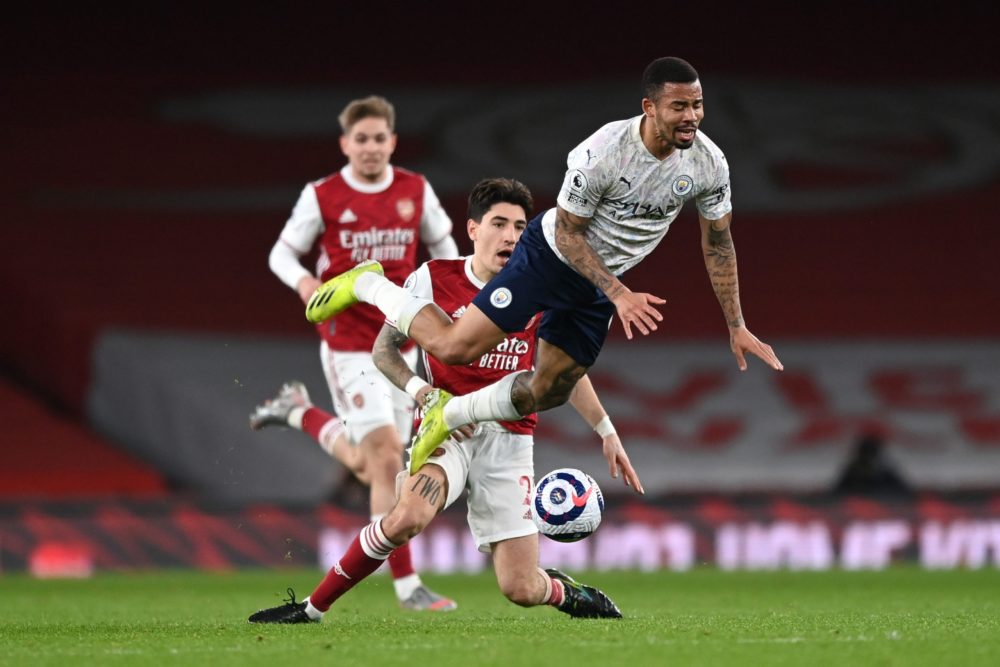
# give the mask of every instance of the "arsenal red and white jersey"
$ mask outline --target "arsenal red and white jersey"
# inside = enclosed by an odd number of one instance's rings
[[[424,362],[430,383],[455,395],[464,395],[487,386],[516,371],[533,369],[539,315],[534,316],[524,331],[507,335],[504,341],[472,363],[461,366],[449,366],[423,352]],[[414,295],[430,299],[455,320],[462,316],[474,297],[484,285],[472,272],[471,257],[455,259],[435,259],[424,264],[407,279],[404,287]],[[511,432],[521,434],[531,434],[537,422],[537,414],[532,414],[514,422],[498,422]]]
[[[318,240],[320,248],[316,271],[318,279],[325,281],[365,260],[376,259],[382,264],[387,278],[400,285],[416,266],[417,242],[433,245],[451,234],[452,224],[426,179],[422,175],[389,165],[386,181],[375,184],[362,183],[351,175],[349,166],[345,166],[341,171],[306,186],[279,238],[301,255],[309,252]],[[367,304],[357,304],[332,320],[317,325],[317,329],[331,349],[342,351],[370,351],[385,318],[375,307]]]

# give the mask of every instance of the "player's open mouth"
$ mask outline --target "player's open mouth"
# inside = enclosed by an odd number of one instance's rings
[[[502,250],[497,253],[497,257],[499,258],[502,265],[505,265],[511,256],[512,252],[507,250]]]
[[[693,140],[697,131],[697,127],[685,127],[683,128],[677,128],[675,133],[678,138],[683,141],[689,141]]]

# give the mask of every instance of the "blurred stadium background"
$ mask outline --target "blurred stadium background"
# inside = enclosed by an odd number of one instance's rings
[[[364,497],[305,435],[289,431],[251,433],[246,415],[289,377],[306,381],[318,402],[327,402],[313,333],[296,298],[267,269],[267,254],[303,184],[341,167],[336,116],[349,98],[379,92],[396,104],[400,140],[394,163],[426,173],[461,232],[466,191],[480,176],[511,175],[531,185],[540,208],[553,203],[568,150],[604,122],[639,113],[639,72],[655,56],[680,54],[700,69],[706,92],[705,130],[729,155],[743,303],[751,330],[775,346],[787,370],[778,376],[756,363],[740,375],[729,353],[724,325],[700,260],[695,213],[686,210],[655,255],[628,276],[630,286],[665,296],[667,325],[650,338],[626,344],[618,330],[591,374],[648,489],[641,502],[609,478],[595,437],[562,410],[543,416],[536,446],[536,473],[571,464],[593,473],[609,498],[605,523],[593,538],[574,545],[544,544],[543,563],[576,568],[688,569],[704,562],[726,568],[880,568],[903,561],[936,568],[1000,566],[1000,323],[995,272],[1000,240],[1000,77],[992,43],[992,9],[973,5],[920,15],[885,4],[715,4],[689,8],[581,2],[569,7],[506,4],[503,9],[458,6],[280,8],[136,9],[100,16],[82,7],[64,11],[26,10],[9,24],[3,42],[1,275],[5,322],[0,336],[0,571],[66,575],[134,568],[327,567],[367,519]],[[413,545],[418,566],[431,572],[476,571],[487,565],[466,534],[463,508],[454,508]],[[885,472],[844,476],[864,442],[875,443]],[[624,20],[630,9],[649,21]]]

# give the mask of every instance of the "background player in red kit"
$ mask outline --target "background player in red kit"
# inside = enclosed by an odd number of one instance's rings
[[[492,554],[499,586],[505,597],[522,606],[551,605],[572,616],[616,618],[622,616],[613,602],[601,591],[579,583],[560,571],[538,569],[538,535],[529,510],[534,478],[532,434],[538,417],[533,414],[512,422],[480,422],[471,438],[446,441],[414,476],[400,475],[400,500],[387,516],[366,526],[308,599],[257,612],[248,620],[263,623],[300,623],[319,621],[335,600],[369,574],[468,489],[468,523],[479,549]],[[469,198],[468,233],[474,244],[474,254],[467,258],[431,261],[421,266],[404,283],[407,290],[432,300],[455,319],[460,318],[481,287],[503,268],[527,223],[532,198],[524,184],[506,179],[487,179],[476,185]],[[428,378],[434,385],[459,394],[479,389],[512,372],[531,370],[535,352],[538,316],[522,331],[513,333],[478,360],[466,366],[448,366],[426,355]],[[641,483],[587,377],[582,377],[569,401],[602,437],[603,450],[613,478],[621,472],[625,484],[642,493]],[[408,338],[386,323],[376,341],[372,356],[384,375],[420,401],[433,387],[415,375],[400,353]]]
[[[349,163],[338,172],[306,185],[269,256],[270,269],[305,302],[321,283],[364,260],[379,260],[388,278],[400,284],[415,268],[419,240],[425,244],[432,258],[457,258],[457,247],[451,235],[452,224],[425,177],[389,164],[396,144],[394,108],[385,98],[374,96],[350,102],[338,117],[343,131],[339,144]],[[371,347],[385,319],[377,309],[367,305],[316,326],[321,339],[320,355],[338,419],[312,405],[304,386],[298,382],[285,383],[276,398],[257,407],[250,420],[254,429],[273,424],[288,425],[311,434],[322,446],[371,487],[370,510],[375,521],[391,509],[395,496],[395,477],[402,464],[403,442],[409,440],[413,411],[413,400],[387,382],[372,363]],[[413,569],[408,548],[398,549],[390,560],[395,590],[403,607],[442,610],[455,609],[455,603],[428,590]],[[300,259],[318,244],[320,252],[315,275],[302,265]],[[416,349],[407,351],[408,363],[416,363]],[[337,436],[346,429],[346,440]]]

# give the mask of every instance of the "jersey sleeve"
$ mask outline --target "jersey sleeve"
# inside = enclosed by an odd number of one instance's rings
[[[275,244],[270,252],[268,262],[271,270],[284,284],[295,290],[302,278],[312,275],[310,271],[303,267],[300,261],[300,254],[280,238]]]
[[[412,296],[427,299],[433,301],[433,288],[431,276],[428,264],[424,263],[408,276],[402,287]]]
[[[422,217],[420,223],[420,236],[423,243],[428,246],[433,246],[439,244],[446,238],[450,237],[452,230],[452,222],[440,203],[438,198],[429,183],[424,179],[424,194],[422,211]]]
[[[316,193],[312,184],[307,184],[302,191],[296,204],[279,237],[284,242],[290,246],[300,255],[308,253],[312,248],[315,241],[324,232],[324,226]]]
[[[730,180],[728,163],[725,157],[720,155],[717,160],[715,178],[712,185],[696,197],[696,205],[701,215],[705,218],[712,220],[718,220],[733,210],[730,195]]]
[[[615,168],[614,161],[606,153],[606,145],[595,139],[595,134],[568,154],[567,169],[557,200],[560,207],[570,213],[585,218],[592,218],[610,183],[614,181],[611,171]]]

